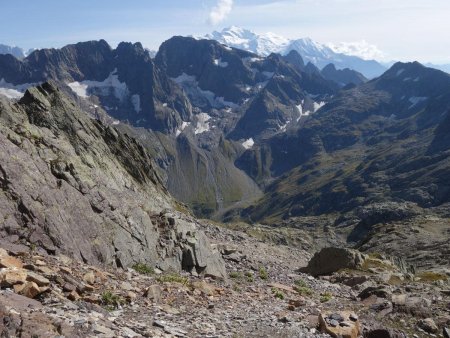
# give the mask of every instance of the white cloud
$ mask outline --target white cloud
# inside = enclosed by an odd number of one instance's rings
[[[336,52],[360,57],[366,60],[382,60],[386,58],[385,53],[379,49],[376,45],[371,44],[364,40],[351,42],[329,43],[327,44],[332,50]]]
[[[209,14],[209,23],[213,25],[216,25],[225,20],[226,18],[230,13],[233,7],[233,0],[218,0],[218,3],[214,6]]]

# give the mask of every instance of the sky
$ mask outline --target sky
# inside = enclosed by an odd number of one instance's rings
[[[80,41],[104,39],[114,46],[121,41],[141,42],[150,49],[157,50],[160,43],[175,35],[202,35],[234,25],[249,29],[260,34],[270,32],[290,38],[309,37],[316,41],[351,48],[355,45],[365,47],[374,57],[383,61],[393,60],[441,63],[450,63],[450,0],[242,0],[43,0],[36,1],[24,0],[0,0],[0,43],[19,46],[25,49],[34,48],[59,47]]]

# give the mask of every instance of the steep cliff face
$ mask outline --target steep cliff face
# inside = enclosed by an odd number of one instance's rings
[[[140,262],[166,270],[170,268],[176,270],[183,269],[220,277],[225,276],[224,265],[217,253],[212,250],[207,239],[191,218],[175,211],[176,204],[162,185],[153,167],[152,160],[142,146],[133,139],[113,128],[91,119],[58,89],[54,83],[45,83],[41,86],[30,88],[19,102],[14,104],[5,100],[0,103],[0,237],[10,242],[42,247],[50,254],[62,252],[92,264],[103,264],[125,267]]]
[[[35,51],[23,60],[18,60],[10,55],[0,55],[0,79],[13,86],[23,87],[49,80],[57,81],[60,87],[78,99],[81,103],[90,104],[92,109],[94,103],[100,104],[108,114],[115,119],[128,122],[134,125],[172,133],[184,120],[188,120],[191,114],[191,106],[184,94],[165,74],[155,66],[149,54],[140,43],[120,43],[116,49],[112,49],[105,40],[82,42],[66,46],[60,49],[44,49]]]

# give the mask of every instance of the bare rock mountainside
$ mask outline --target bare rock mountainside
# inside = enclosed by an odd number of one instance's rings
[[[220,277],[224,275],[223,263],[212,250],[204,234],[197,230],[195,224],[175,211],[176,203],[168,194],[154,170],[151,159],[142,146],[133,139],[90,118],[60,92],[53,83],[45,83],[38,87],[30,88],[18,103],[2,102],[0,111],[1,127],[1,196],[1,240],[14,244],[40,247],[50,254],[64,253],[90,264],[103,264],[124,268],[139,263],[154,265],[163,270],[172,269],[178,271],[183,268]]]

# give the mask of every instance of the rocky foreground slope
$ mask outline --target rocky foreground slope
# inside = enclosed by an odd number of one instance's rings
[[[415,275],[409,266],[380,255],[364,255],[353,250],[330,248],[322,251],[310,260],[311,255],[304,250],[259,240],[243,232],[230,230],[202,222],[202,227],[226,262],[228,277],[224,280],[216,280],[187,273],[164,272],[141,263],[128,269],[118,268],[105,269],[86,264],[63,255],[50,255],[38,248],[32,250],[26,247],[10,246],[7,251],[0,249],[0,278],[2,289],[0,293],[0,331],[4,337],[261,337],[438,337],[442,335],[447,338],[450,321],[450,288],[443,275]]]

